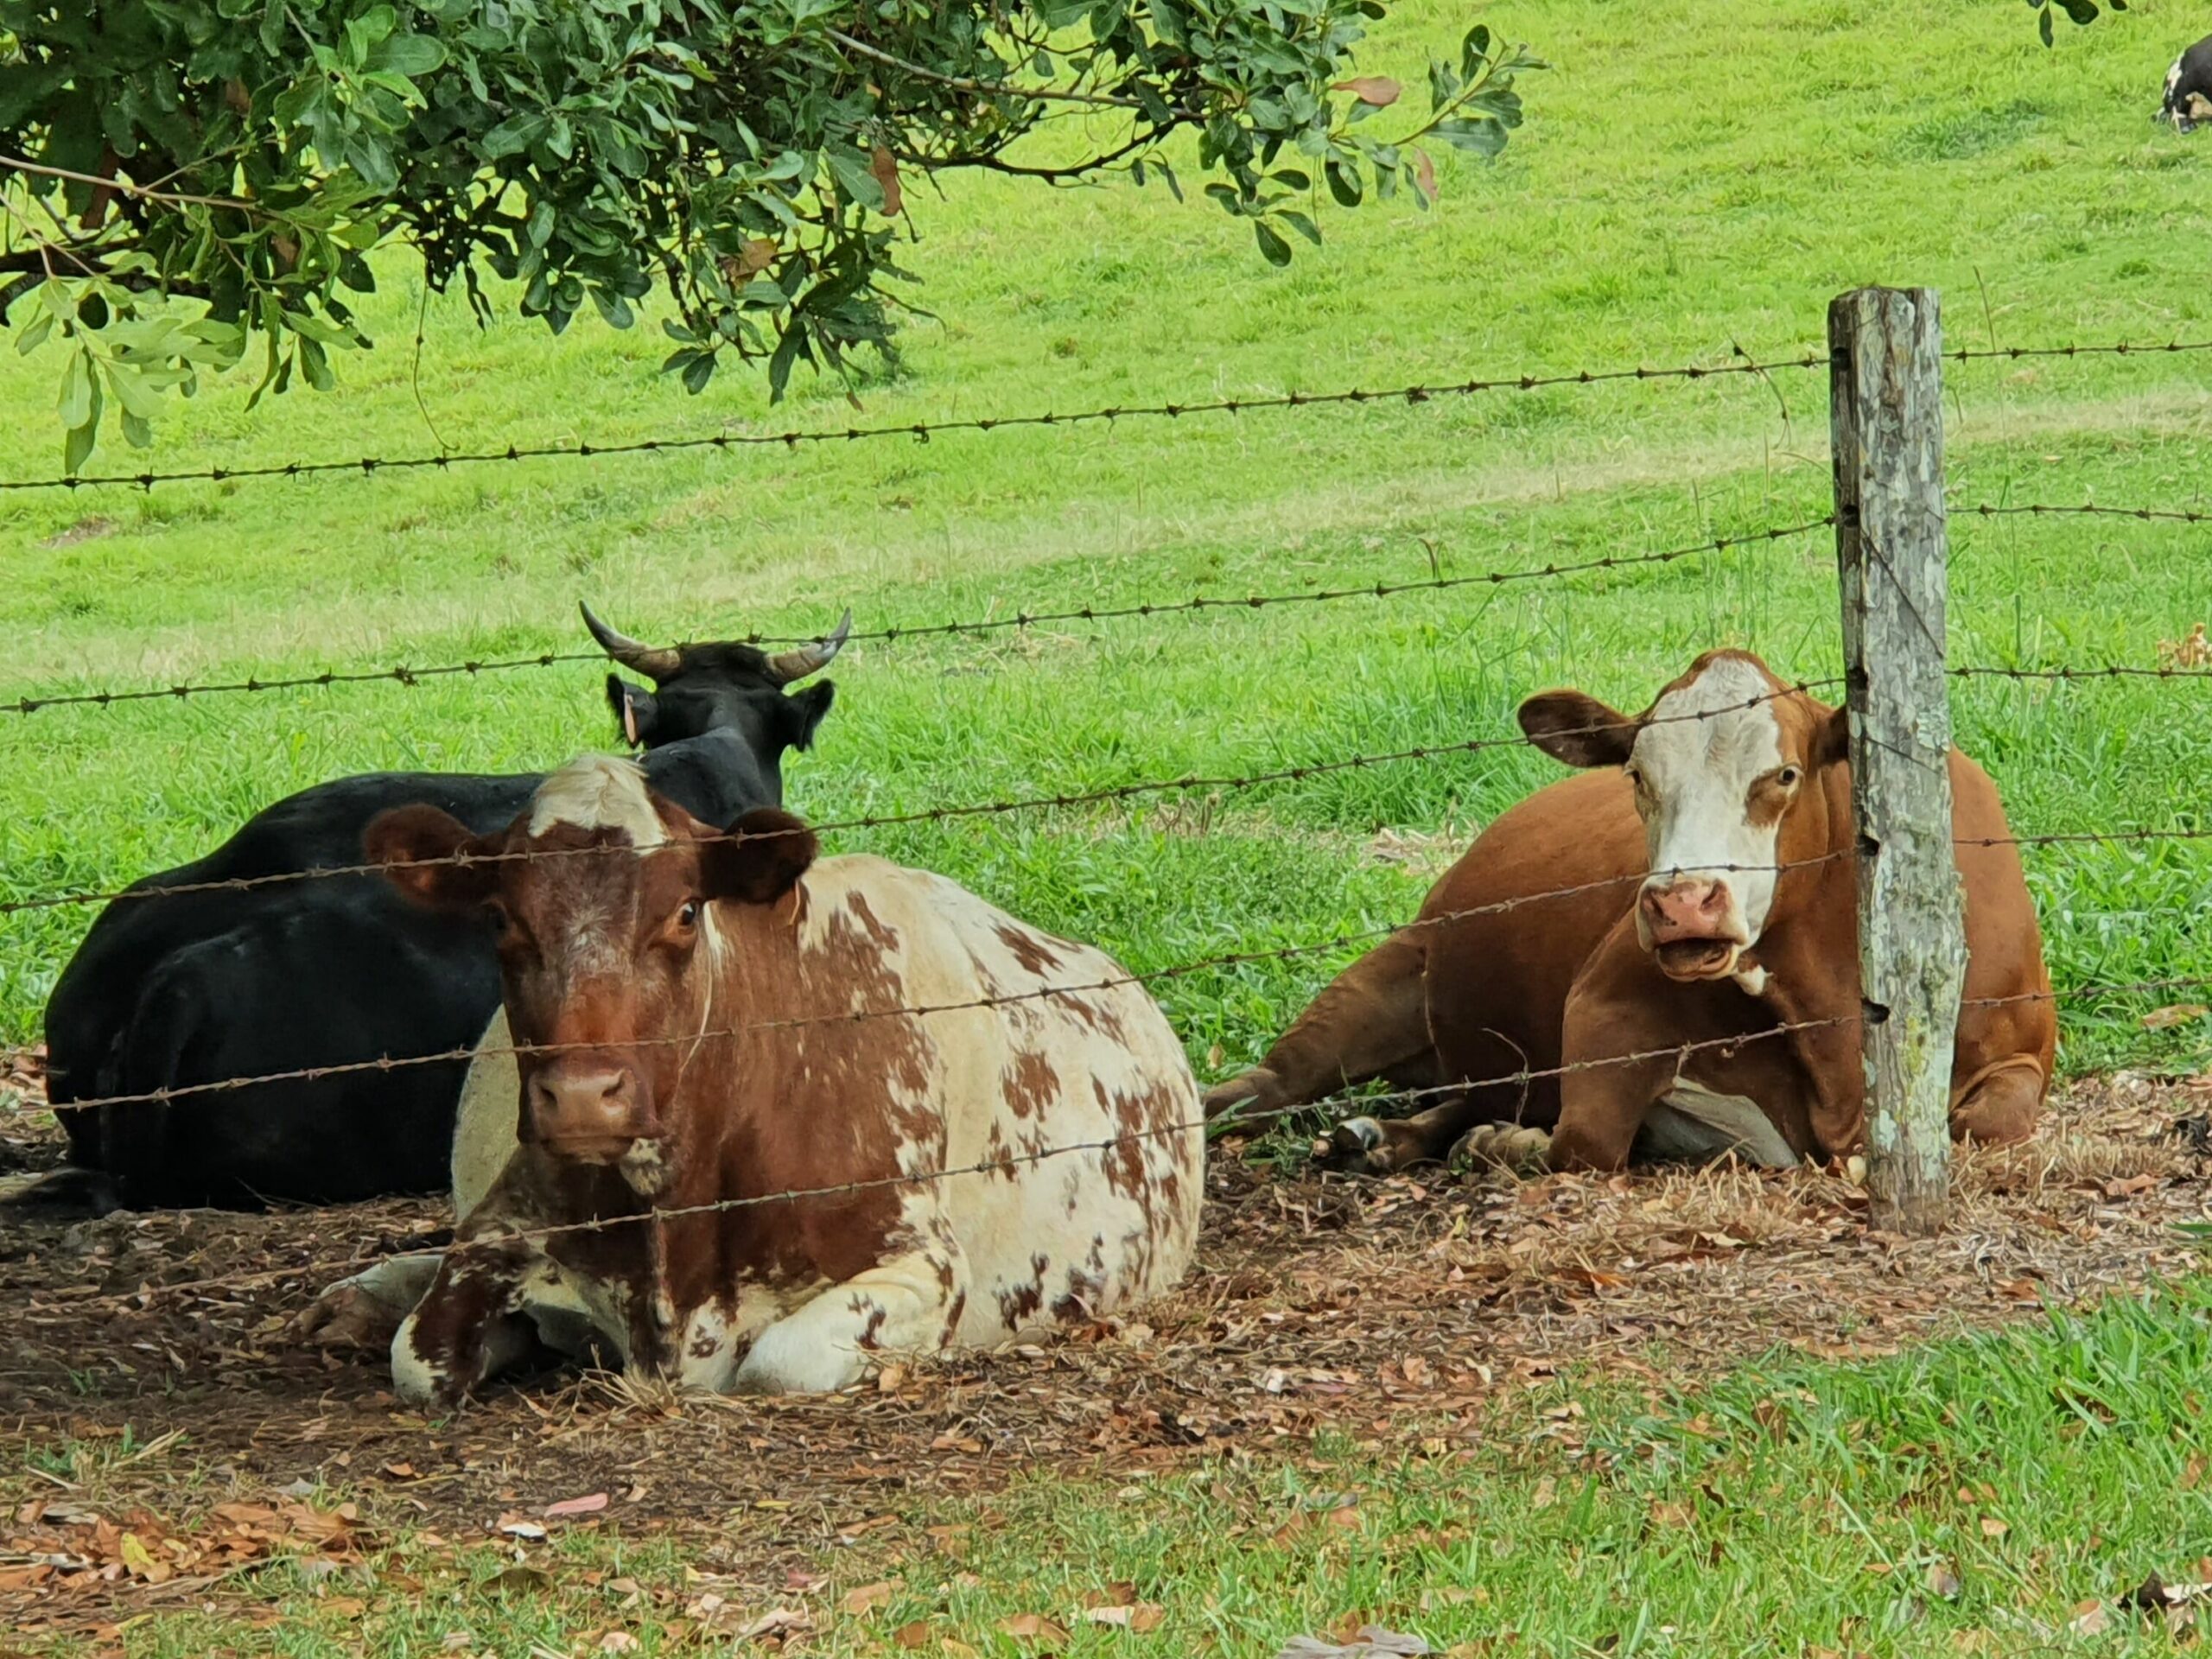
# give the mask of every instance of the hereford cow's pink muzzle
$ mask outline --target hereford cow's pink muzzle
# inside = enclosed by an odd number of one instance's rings
[[[1732,972],[1750,939],[1732,893],[1726,883],[1716,878],[1675,875],[1655,879],[1643,888],[1638,899],[1639,931],[1662,970],[1679,981],[1720,978]]]

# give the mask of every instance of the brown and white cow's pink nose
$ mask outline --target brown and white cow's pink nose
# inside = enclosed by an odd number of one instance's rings
[[[527,1090],[533,1138],[559,1155],[594,1162],[616,1162],[636,1139],[653,1132],[649,1114],[642,1108],[636,1074],[627,1067],[615,1066],[586,1057],[544,1065],[533,1073]]]

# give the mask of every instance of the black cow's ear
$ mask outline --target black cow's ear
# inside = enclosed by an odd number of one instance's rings
[[[707,898],[761,905],[773,903],[791,889],[816,858],[819,849],[816,836],[798,817],[777,808],[765,807],[747,811],[728,826],[725,839],[711,840],[701,847],[702,892]]]
[[[832,706],[835,692],[834,682],[825,679],[784,698],[787,715],[790,747],[804,751],[810,747],[816,730]]]
[[[463,855],[492,853],[493,844],[472,834],[464,825],[441,809],[426,804],[414,804],[386,810],[372,820],[363,836],[366,863],[384,867],[383,874],[404,895],[420,905],[441,910],[470,910],[486,902],[497,889],[498,865],[451,862]]]
[[[657,705],[652,694],[611,673],[607,677],[607,697],[626,741],[633,747],[648,747],[652,745],[653,729],[657,718]]]
[[[1517,712],[1518,722],[1531,742],[1548,754],[1570,766],[1592,768],[1627,765],[1632,753],[1639,723],[1583,691],[1568,690],[1544,692],[1524,700]]]

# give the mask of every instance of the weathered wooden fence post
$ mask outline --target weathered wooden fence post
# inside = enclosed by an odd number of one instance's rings
[[[1949,1083],[1965,966],[1961,890],[1953,841],[1948,688],[1946,672],[1947,540],[1942,448],[1942,352],[1938,297],[1935,290],[1868,288],[1838,296],[1829,312],[1834,495],[1858,851],[1858,912],[1866,1101],[1866,1147],[1873,1225],[1910,1233],[1931,1233],[1942,1226],[1948,1201]]]

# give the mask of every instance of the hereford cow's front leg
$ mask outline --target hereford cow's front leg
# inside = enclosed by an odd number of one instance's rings
[[[1259,1065],[1211,1088],[1203,1098],[1208,1120],[1236,1108],[1247,1114],[1262,1114],[1313,1100],[1335,1090],[1382,1077],[1400,1086],[1421,1086],[1437,1080],[1424,996],[1425,934],[1396,933],[1347,967],[1319,993],[1267,1052]]]
[[[760,1332],[728,1385],[731,1393],[831,1393],[857,1382],[879,1358],[893,1353],[936,1352],[950,1345],[966,1302],[969,1274],[966,1260],[949,1237],[886,1259],[821,1293]]]

